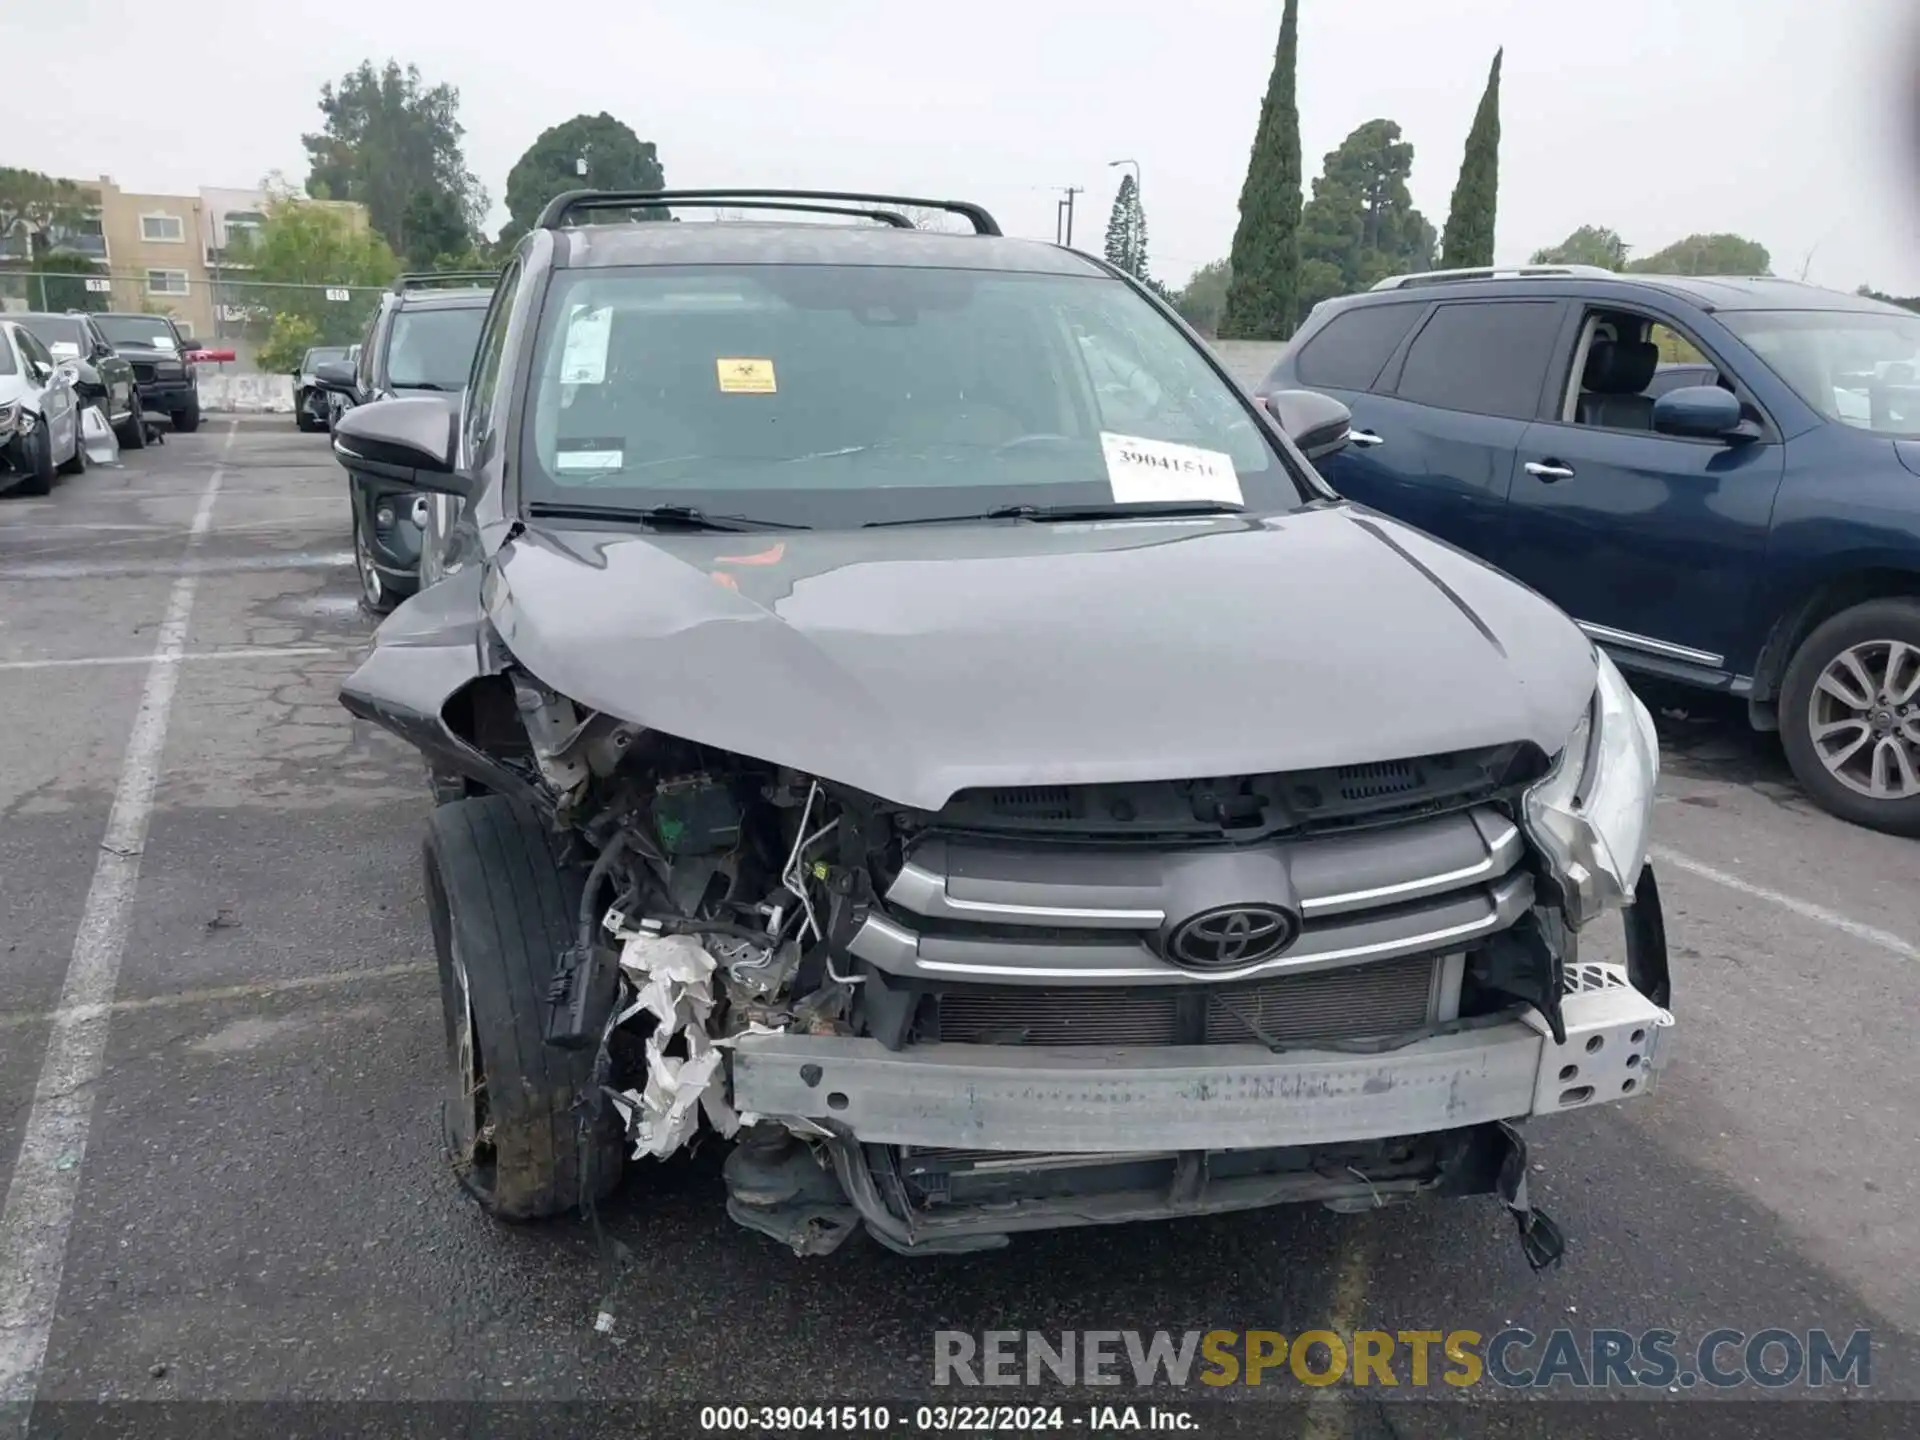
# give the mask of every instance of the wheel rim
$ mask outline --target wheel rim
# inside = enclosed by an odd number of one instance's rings
[[[1851,791],[1877,801],[1898,801],[1920,796],[1920,647],[1891,639],[1858,643],[1836,655],[1820,673],[1809,700],[1809,732],[1815,752],[1827,771]]]
[[[384,586],[362,526],[357,523],[355,527],[355,555],[363,595],[368,605],[377,607],[384,598]]]

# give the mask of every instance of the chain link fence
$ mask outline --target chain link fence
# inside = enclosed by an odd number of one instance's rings
[[[232,350],[243,369],[263,362],[277,370],[290,354],[314,345],[348,345],[361,340],[387,286],[315,281],[290,282],[262,279],[231,267],[208,267],[205,274],[181,271],[62,268],[34,268],[12,265],[0,268],[0,311],[40,311],[139,312],[171,315],[194,336],[215,348]]]

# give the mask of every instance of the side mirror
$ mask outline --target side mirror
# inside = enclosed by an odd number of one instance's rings
[[[472,478],[453,471],[454,432],[459,406],[450,396],[430,395],[379,401],[348,409],[334,426],[333,453],[348,470],[399,482],[416,489],[463,496],[472,494]]]
[[[1263,406],[1310,461],[1321,459],[1345,448],[1349,441],[1351,412],[1342,402],[1316,392],[1300,390],[1284,390],[1261,397]]]
[[[353,366],[339,362],[328,362],[317,365],[313,373],[316,384],[323,390],[350,396],[356,392],[357,386],[356,372]]]
[[[1741,439],[1742,407],[1736,396],[1718,385],[1679,387],[1658,398],[1653,407],[1652,428],[1657,433],[1679,437],[1715,439]]]

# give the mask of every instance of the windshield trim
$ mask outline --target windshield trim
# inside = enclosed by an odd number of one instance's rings
[[[794,261],[771,267],[760,261],[691,261],[675,264],[566,265],[546,237],[537,235],[521,258],[526,270],[539,276],[536,284],[518,286],[508,323],[511,362],[501,381],[511,385],[498,462],[502,471],[497,503],[500,520],[526,521],[530,505],[552,497],[527,484],[526,450],[530,446],[540,360],[562,307],[560,299],[571,281],[585,277],[760,268],[807,268]],[[1244,514],[1281,513],[1290,508],[1339,501],[1343,498],[1303,455],[1249,388],[1234,376],[1218,353],[1162,297],[1127,273],[1096,256],[1081,256],[1101,273],[1065,275],[1016,267],[982,267],[977,274],[1023,274],[1087,284],[1114,283],[1125,285],[1180,337],[1238,406],[1263,443],[1281,480],[1295,489],[1293,503],[1247,503]],[[890,266],[867,264],[848,268],[950,269],[954,267]],[[852,524],[849,531],[864,534],[865,526]]]

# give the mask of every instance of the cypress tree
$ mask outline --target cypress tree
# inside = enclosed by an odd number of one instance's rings
[[[1291,333],[1300,266],[1298,232],[1302,206],[1299,119],[1296,101],[1297,35],[1297,0],[1285,0],[1275,57],[1240,199],[1238,223],[1230,255],[1231,278],[1219,332],[1225,338],[1281,339]]]
[[[1499,91],[1503,49],[1496,52],[1485,89],[1466,142],[1460,174],[1453,194],[1443,239],[1442,266],[1448,268],[1484,267],[1494,264],[1498,177],[1498,152],[1500,135]]]

